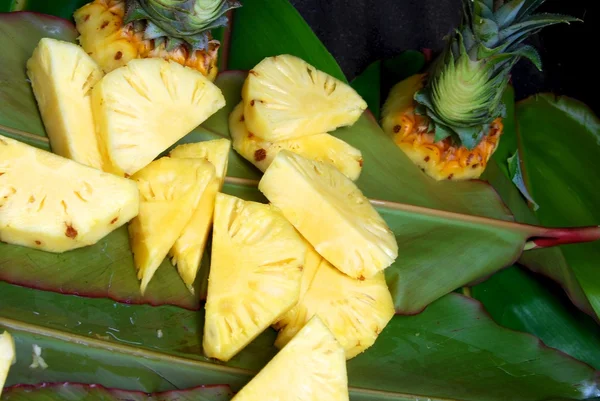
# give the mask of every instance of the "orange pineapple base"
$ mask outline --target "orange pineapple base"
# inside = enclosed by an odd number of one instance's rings
[[[167,51],[164,41],[157,46],[154,40],[145,40],[142,32],[135,29],[133,23],[124,24],[125,6],[124,0],[95,0],[75,11],[74,16],[77,29],[80,34],[78,39],[80,44],[85,50],[101,67],[106,73],[125,65],[132,59],[156,57],[174,61],[182,65],[195,69],[214,81],[218,72],[217,62],[220,43],[215,40],[209,41],[208,49],[190,52],[182,45],[171,51]]]
[[[489,132],[482,140],[478,146],[471,151],[464,147],[453,146],[450,138],[434,143],[435,135],[428,131],[429,123],[427,117],[415,114],[412,107],[396,115],[392,128],[392,134],[395,142],[413,162],[427,174],[437,180],[466,180],[479,178],[484,171],[490,158],[497,148],[503,129],[502,119],[498,118],[492,124]]]

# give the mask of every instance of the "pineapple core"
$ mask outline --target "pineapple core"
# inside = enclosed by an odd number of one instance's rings
[[[349,401],[349,396],[346,363],[343,348],[319,317],[313,317],[296,335],[231,401],[325,401]]]
[[[234,148],[239,154],[263,172],[267,169],[277,154],[284,149],[301,155],[309,159],[330,163],[337,168],[345,175],[352,180],[357,180],[362,170],[363,160],[361,152],[340,139],[326,133],[307,136],[275,142],[270,142],[262,139],[249,132],[245,124],[245,119],[243,115],[243,105],[241,102],[229,116],[229,126]]]
[[[228,361],[296,304],[299,298],[302,270],[307,249],[306,243],[287,220],[271,206],[243,200],[232,196],[219,193],[216,199],[213,230],[213,238],[203,343],[205,355],[224,361]]]
[[[99,169],[103,169],[103,162],[95,132],[91,103],[91,89],[103,76],[102,70],[83,49],[75,44],[48,38],[42,38],[35,49],[32,56],[27,62],[27,72],[51,146],[53,153],[68,158],[85,165]]]
[[[83,165],[0,135],[0,240],[8,243],[35,248],[46,251],[59,253],[94,244],[105,236],[137,215],[139,208],[139,194],[134,182]]]
[[[0,335],[0,396],[10,369],[10,366],[16,362],[15,344],[12,336],[6,331]]]
[[[283,214],[315,249],[323,257],[342,272],[355,279],[369,279],[392,264],[398,255],[398,246],[394,235],[382,218],[355,184],[334,167],[322,162],[312,161],[283,149],[275,158],[263,176],[259,184],[259,189],[273,205],[280,209]]]

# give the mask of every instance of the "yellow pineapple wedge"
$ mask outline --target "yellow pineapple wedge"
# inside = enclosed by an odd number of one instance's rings
[[[6,331],[2,334],[0,334],[0,397],[11,366],[16,362],[16,357],[15,346],[14,341],[11,335]]]
[[[59,253],[94,244],[101,239],[136,216],[139,209],[139,193],[133,181],[115,176],[0,135],[0,241],[39,249],[45,251]]]
[[[347,360],[353,358],[373,345],[379,335],[393,317],[395,312],[393,301],[387,286],[383,272],[378,273],[372,278],[361,281],[349,277],[333,267],[326,260],[322,260],[319,264],[315,275],[309,279],[308,289],[297,305],[287,317],[279,326],[281,330],[275,343],[278,348],[284,347],[313,316],[318,315],[345,350]]]
[[[204,351],[207,356],[224,361],[228,361],[296,304],[299,298],[302,273],[307,247],[306,243],[287,220],[272,206],[244,200],[218,192],[215,206],[212,249],[203,342]]]
[[[267,169],[279,151],[285,149],[310,159],[330,163],[352,180],[358,180],[362,169],[363,161],[361,152],[340,139],[328,134],[318,134],[275,142],[264,141],[247,130],[243,113],[243,104],[239,103],[230,115],[229,120],[229,128],[235,150],[243,157],[263,172]]]
[[[129,230],[135,265],[138,272],[138,277],[141,281],[141,293],[144,294],[148,285],[157,269],[166,257],[169,251],[192,217],[205,190],[215,178],[215,167],[209,162],[203,159],[179,159],[164,157],[153,162],[131,177],[138,185],[141,199],[139,215],[129,224]]]
[[[394,234],[389,228],[386,223],[355,184],[330,164],[310,160],[283,149],[275,158],[263,176],[259,184],[259,189],[273,205],[280,209],[283,214],[315,249],[322,256],[342,272],[355,279],[369,279],[392,264],[398,255],[398,247]]]
[[[101,149],[110,163],[109,171],[116,174],[126,174],[131,176],[154,160],[157,156],[195,128],[226,104],[220,89],[198,72],[173,62],[155,58],[133,60],[126,65],[107,74],[92,90],[92,103],[97,132]]]
[[[346,362],[343,348],[319,317],[314,316],[298,333],[231,401],[349,401],[349,396]]]
[[[171,249],[170,253],[172,264],[177,267],[179,273],[189,290],[194,293],[193,284],[200,266],[201,259],[204,251],[209,232],[212,227],[214,207],[216,195],[222,188],[228,165],[228,158],[232,142],[224,138],[203,142],[179,145],[169,153],[171,158],[198,158],[208,160],[215,168],[215,177],[207,186],[191,219]]]
[[[354,89],[345,83],[319,70],[297,57],[289,55],[267,57],[251,70],[245,82],[242,93],[245,121],[249,131],[262,139],[273,142],[334,131],[337,127],[353,125],[367,108],[367,104]]]
[[[91,89],[103,76],[103,72],[86,52],[75,44],[48,38],[42,38],[35,49],[32,56],[27,62],[27,72],[53,152],[59,155],[101,170],[103,163],[96,137],[91,105]]]

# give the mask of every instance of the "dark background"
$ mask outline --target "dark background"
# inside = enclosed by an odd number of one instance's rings
[[[443,37],[459,24],[461,16],[461,0],[290,0],[337,60],[349,80],[359,74],[373,61],[394,56],[404,50],[429,48],[437,52],[443,47]],[[518,100],[539,92],[548,91],[573,97],[587,103],[596,113],[600,114],[599,94],[600,82],[598,75],[600,64],[591,60],[600,49],[600,30],[598,6],[592,4],[598,0],[548,0],[537,12],[563,13],[582,19],[584,23],[562,24],[548,27],[528,41],[540,51],[543,63],[543,71],[539,72],[531,63],[522,60],[513,70],[513,80]]]

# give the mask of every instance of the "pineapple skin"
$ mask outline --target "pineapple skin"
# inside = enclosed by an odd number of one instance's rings
[[[91,105],[91,89],[104,75],[101,69],[85,52],[82,48],[74,44],[49,38],[42,38],[27,63],[27,72],[53,152],[82,164],[101,170],[103,166],[103,159],[99,149],[95,131]]]
[[[5,331],[4,333],[0,334],[0,397],[11,366],[16,362],[16,356],[14,339],[12,337],[9,332]]]
[[[343,349],[323,322],[317,317],[313,317],[302,329],[240,392],[235,395],[232,401],[323,401],[349,401],[349,396],[346,363]]]
[[[340,139],[328,134],[318,134],[287,140],[275,142],[264,141],[247,130],[243,113],[243,103],[239,103],[229,116],[229,127],[234,149],[243,157],[264,173],[280,150],[285,149],[310,159],[329,163],[336,167],[351,180],[356,181],[362,172],[363,160],[361,152]]]
[[[383,219],[353,182],[332,166],[323,162],[312,161],[283,149],[276,157],[261,179],[259,189],[273,205],[277,207],[315,249],[322,256],[342,272],[355,279],[368,279],[390,266],[398,256],[398,245],[394,235]]]
[[[167,50],[166,44],[144,39],[144,32],[135,29],[135,23],[124,24],[125,6],[125,0],[94,0],[75,11],[74,18],[79,35],[78,40],[87,53],[99,64],[106,73],[125,65],[130,61],[137,58],[160,58],[173,61],[198,71],[212,81],[216,78],[218,71],[217,63],[218,59],[219,42],[215,40],[210,41],[207,50],[197,50],[189,52],[184,47],[180,46],[172,50]]]
[[[139,211],[139,193],[133,181],[103,172],[51,153],[0,135],[0,240],[11,244],[20,245],[55,253],[60,253],[94,244],[104,237],[136,216]]]
[[[429,176],[437,181],[450,180],[460,181],[464,180],[477,179],[483,174],[491,157],[497,149],[503,130],[502,118],[498,118],[493,123],[488,133],[474,149],[470,150],[463,146],[458,147],[452,144],[451,137],[435,143],[435,134],[430,131],[428,117],[415,114],[413,97],[415,93],[423,87],[425,75],[421,74],[410,77],[394,86],[385,102],[382,113],[382,125],[384,132],[391,136],[396,144],[409,158],[416,165],[420,168]]]

